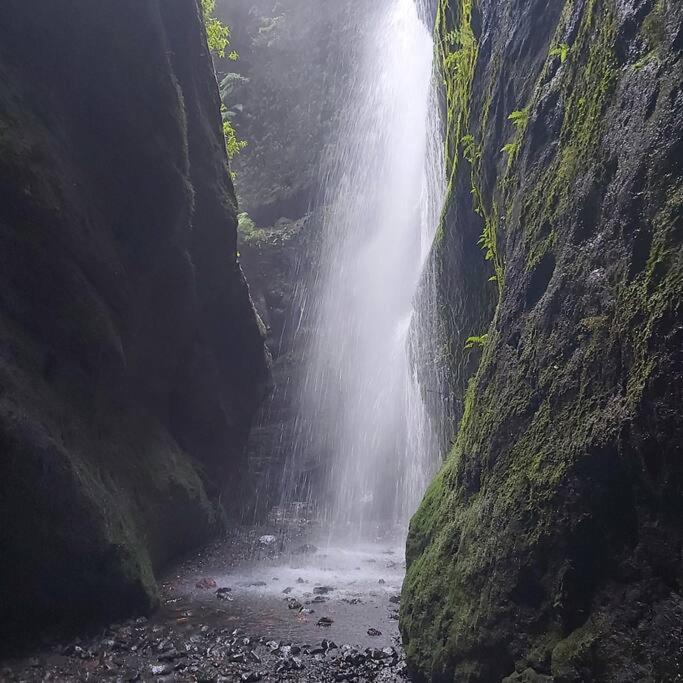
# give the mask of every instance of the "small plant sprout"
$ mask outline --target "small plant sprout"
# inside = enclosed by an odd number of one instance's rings
[[[557,57],[560,59],[560,63],[564,63],[568,57],[570,46],[566,43],[561,43],[549,50],[549,57]]]

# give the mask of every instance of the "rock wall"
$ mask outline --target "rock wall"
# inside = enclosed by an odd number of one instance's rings
[[[410,666],[417,681],[608,681],[673,680],[682,669],[683,485],[681,406],[683,379],[683,262],[681,209],[683,204],[683,6],[670,0],[504,0],[442,0],[437,22],[447,93],[450,200],[439,247],[445,312],[451,323],[453,391],[462,399],[460,430],[453,448],[412,522],[407,546],[408,572],[403,591],[400,622]],[[482,358],[465,392],[464,388],[474,369],[461,341],[473,335]],[[480,236],[484,251],[474,263],[473,241]]]
[[[0,630],[16,635],[69,621],[112,617],[155,604],[155,575],[170,559],[198,543],[219,526],[226,512],[235,512],[246,490],[244,444],[269,374],[263,339],[236,255],[236,205],[220,125],[219,96],[197,4],[187,0],[71,0],[55,3],[8,0],[0,6],[0,492]]]
[[[273,226],[282,218],[297,220],[303,217],[317,201],[321,185],[321,166],[330,147],[335,144],[345,86],[358,64],[359,33],[369,10],[360,11],[355,3],[344,0],[290,0],[285,3],[274,0],[217,0],[216,11],[232,28],[231,44],[240,55],[237,61],[223,60],[218,63],[218,72],[229,74],[224,99],[240,136],[248,145],[233,161],[240,207],[260,226]]]
[[[215,11],[232,28],[231,45],[239,54],[237,61],[217,60],[224,101],[240,138],[248,144],[233,160],[241,216],[238,251],[258,311],[266,326],[268,348],[273,358],[273,388],[258,413],[247,447],[251,476],[257,492],[250,512],[260,518],[280,501],[284,466],[296,447],[301,384],[304,380],[304,359],[310,333],[306,316],[301,316],[305,288],[315,297],[312,268],[319,252],[323,206],[321,182],[337,139],[342,109],[340,104],[361,61],[358,53],[364,44],[360,33],[371,25],[371,8],[337,0],[293,0],[284,4],[275,0],[218,0]]]
[[[238,235],[240,261],[249,279],[251,294],[258,312],[265,325],[267,346],[272,357],[272,389],[256,415],[247,445],[250,475],[255,492],[253,503],[246,511],[255,519],[262,519],[281,499],[284,468],[295,447],[297,419],[300,407],[301,384],[304,380],[305,351],[311,331],[302,317],[302,297],[318,230],[316,216],[310,214],[296,221],[281,219],[278,224],[269,228],[256,228],[243,219]]]

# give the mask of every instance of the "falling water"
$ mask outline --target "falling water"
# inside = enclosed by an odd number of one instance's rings
[[[314,332],[308,350],[297,442],[285,488],[285,500],[307,498],[318,503],[318,513],[332,529],[348,529],[355,534],[373,532],[378,525],[405,527],[438,464],[442,448],[439,411],[426,409],[429,395],[440,396],[439,373],[434,371],[433,340],[437,333],[433,274],[427,267],[444,194],[441,131],[433,67],[433,41],[423,16],[429,9],[410,0],[384,0],[367,38],[356,80],[341,110],[341,131],[324,168],[324,214],[319,265],[302,298],[303,315]],[[324,474],[305,479],[302,473],[313,461]]]

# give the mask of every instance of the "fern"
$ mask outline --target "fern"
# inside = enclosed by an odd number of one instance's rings
[[[489,226],[487,222],[485,222],[484,230],[478,241],[478,244],[485,253],[485,260],[489,261],[493,261],[495,257],[495,242]]]
[[[512,142],[506,144],[501,150],[502,153],[505,153],[512,157],[516,154],[518,147],[518,142]]]
[[[201,6],[206,29],[208,47],[210,51],[219,57],[237,61],[238,53],[233,50],[228,52],[231,32],[230,28],[214,15],[216,0],[201,0]],[[221,109],[223,134],[225,141],[226,152],[229,160],[233,159],[235,155],[247,146],[247,142],[238,138],[237,133],[230,118],[230,113],[223,103]],[[221,85],[229,83],[226,78]]]
[[[465,343],[465,349],[467,350],[477,348],[483,348],[487,345],[488,341],[488,333],[480,336],[472,336],[468,337]]]
[[[225,105],[221,105],[221,111],[223,119],[223,132],[225,140],[226,150],[229,160],[233,160],[234,156],[244,149],[248,143],[244,140],[239,139],[235,129],[230,119],[230,113]]]
[[[524,108],[526,109],[513,111],[508,117],[508,120],[512,121],[516,128],[523,129],[527,125],[529,117],[529,108]]]
[[[468,134],[464,136],[461,140],[462,149],[464,158],[472,165],[481,157],[481,153],[476,144],[473,136]]]

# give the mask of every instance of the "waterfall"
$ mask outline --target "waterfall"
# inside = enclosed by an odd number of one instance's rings
[[[426,18],[431,10],[410,0],[385,0],[376,12],[362,49],[356,76],[341,107],[341,129],[323,169],[323,219],[318,266],[302,294],[301,308],[313,335],[308,345],[296,445],[285,481],[284,501],[313,500],[327,527],[359,535],[374,533],[378,525],[405,528],[436,469],[442,452],[440,404],[441,384],[435,352],[438,330],[435,299],[435,280],[429,257],[441,211],[444,185],[442,133],[433,67],[433,42]]]

